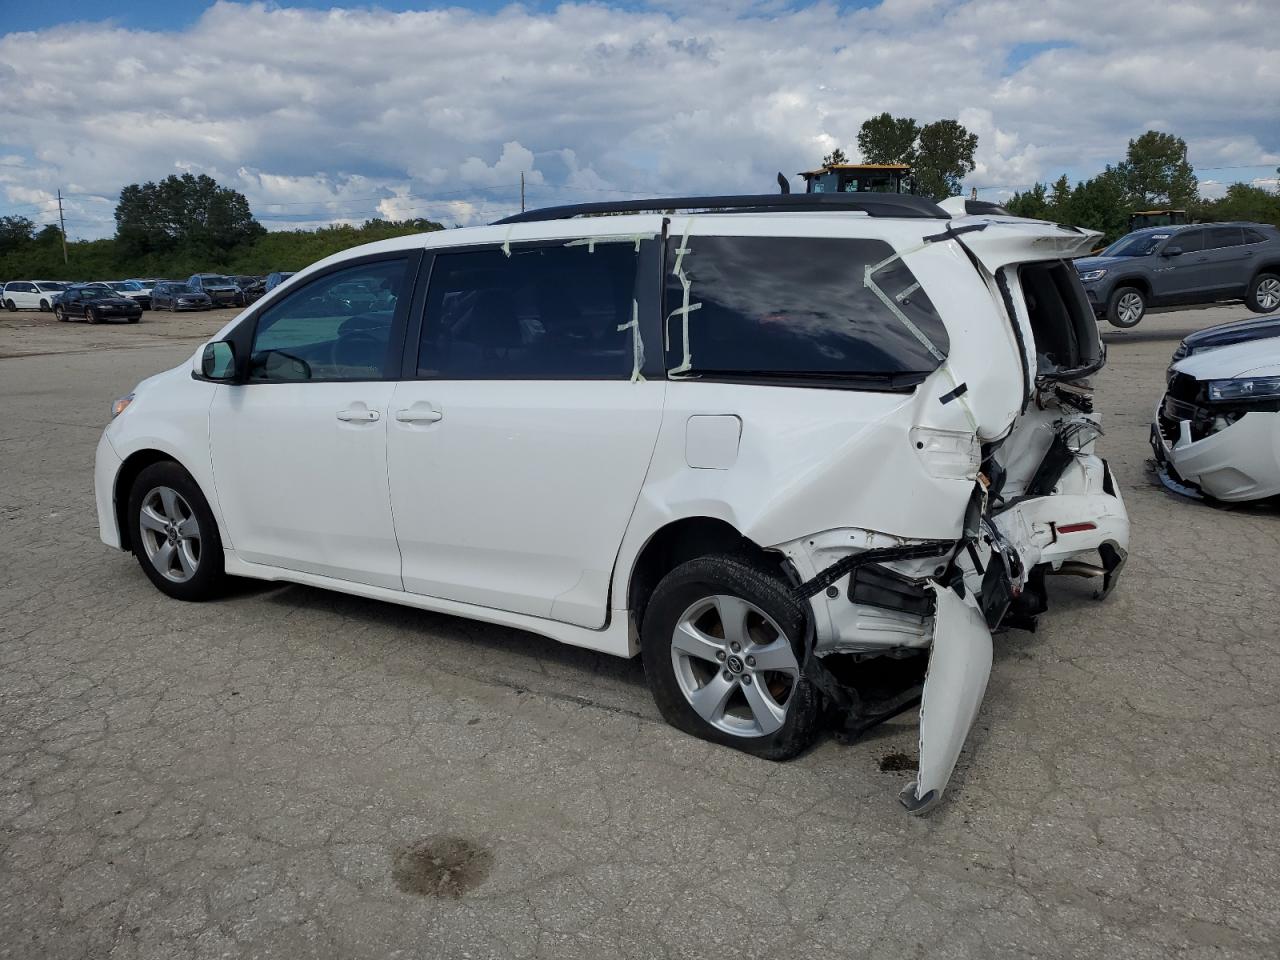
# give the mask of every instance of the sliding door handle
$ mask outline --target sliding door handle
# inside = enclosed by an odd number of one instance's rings
[[[438,410],[416,405],[415,406],[397,411],[395,416],[397,421],[403,423],[432,423],[440,421],[443,417],[442,412]]]

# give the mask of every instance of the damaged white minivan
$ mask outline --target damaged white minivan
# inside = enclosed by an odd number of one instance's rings
[[[148,379],[116,404],[96,456],[96,497],[103,541],[136,554],[144,573],[167,595],[188,601],[215,597],[227,575],[301,583],[511,626],[624,657],[640,653],[661,714],[684,732],[776,760],[794,756],[830,721],[847,735],[920,704],[920,772],[900,798],[915,813],[940,800],[987,686],[995,628],[1030,624],[1044,608],[1047,573],[1097,577],[1099,597],[1111,589],[1127,554],[1129,522],[1112,473],[1092,449],[1100,431],[1087,380],[1105,359],[1088,302],[1067,259],[1090,248],[1094,233],[999,215],[953,217],[923,198],[868,194],[650,200],[534,211],[498,224],[388,240],[341,253],[302,271],[241,314],[181,367]]]

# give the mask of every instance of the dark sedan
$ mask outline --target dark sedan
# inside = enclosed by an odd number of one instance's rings
[[[160,281],[153,287],[151,297],[153,310],[167,309],[171,311],[192,310],[212,310],[213,302],[207,294],[198,291],[181,281]]]
[[[119,295],[108,287],[101,285],[80,285],[70,287],[62,293],[53,308],[56,319],[60,321],[85,320],[91,324],[109,320],[121,320],[136,324],[141,319],[142,307],[135,301]]]

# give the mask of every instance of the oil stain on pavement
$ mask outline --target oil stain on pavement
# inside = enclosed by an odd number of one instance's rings
[[[394,855],[392,874],[397,887],[403,892],[424,896],[457,899],[483,882],[491,869],[493,858],[491,851],[462,838],[445,836],[435,836],[421,839],[396,851]]]

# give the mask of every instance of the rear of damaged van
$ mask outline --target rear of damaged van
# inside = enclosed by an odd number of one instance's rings
[[[669,245],[666,343],[669,377],[663,428],[730,409],[738,421],[734,464],[739,476],[666,478],[654,468],[641,501],[658,489],[664,504],[724,502],[727,519],[750,540],[784,556],[796,598],[810,614],[802,672],[838,710],[850,735],[920,703],[919,774],[899,797],[909,812],[923,813],[940,801],[982,700],[992,665],[992,632],[1008,627],[1031,627],[1048,606],[1044,580],[1054,574],[1094,578],[1099,599],[1111,590],[1126,558],[1128,517],[1113,474],[1093,448],[1103,429],[1093,407],[1091,378],[1105,362],[1096,322],[1069,258],[1088,250],[1095,233],[1003,216],[970,216],[929,224],[878,224],[878,239],[861,238],[833,217],[832,237],[814,238],[812,225],[778,219],[764,228],[757,217],[703,231],[690,220]],[[733,358],[737,343],[700,341],[698,331],[732,328],[709,322],[718,310],[730,316],[737,298],[798,329],[805,326],[781,286],[808,291],[814,357],[792,357],[788,340],[777,338],[766,374],[758,357]],[[824,341],[824,297],[841,298],[841,316],[866,317],[863,354],[851,359],[840,343]],[[928,658],[925,680],[887,681],[869,693],[863,679],[891,663]],[[789,391],[715,393],[718,384],[757,385],[772,380],[794,387]],[[847,285],[842,291],[830,287],[836,261]]]

